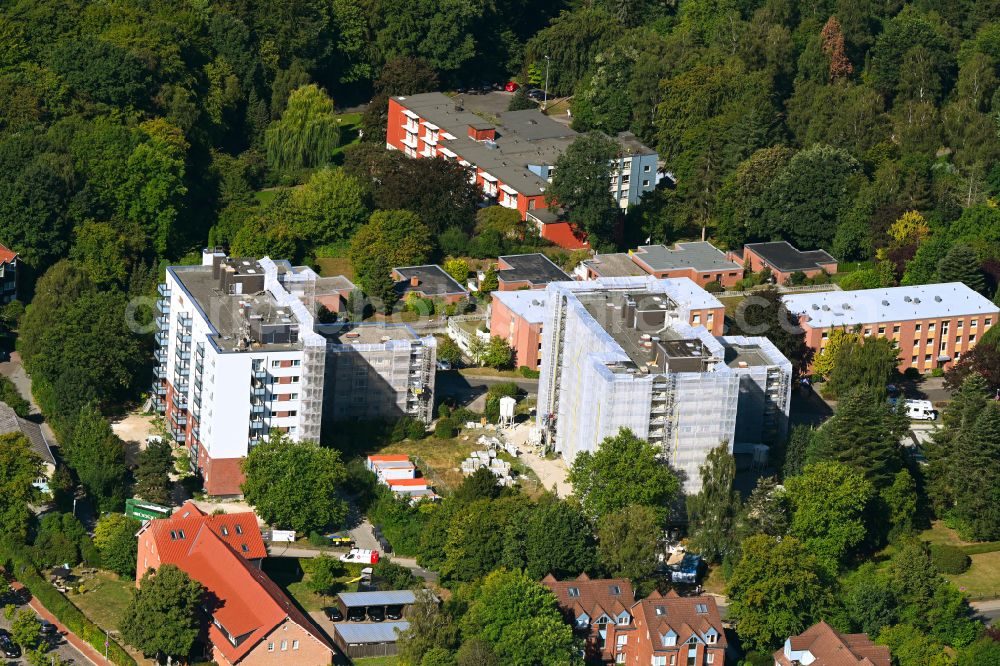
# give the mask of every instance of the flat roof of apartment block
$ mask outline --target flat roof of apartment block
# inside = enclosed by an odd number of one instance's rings
[[[269,342],[259,336],[247,345],[243,334],[250,328],[298,328],[299,322],[289,307],[280,305],[267,290],[252,294],[227,294],[220,289],[218,279],[213,277],[212,266],[175,266],[167,267],[217,333],[212,339],[221,351],[252,351],[256,349],[280,351],[302,349],[302,344],[296,340],[291,342]]]
[[[398,267],[391,269],[402,278],[395,285],[396,291],[401,294],[412,292],[417,292],[429,297],[441,297],[459,294],[468,294],[467,289],[450,275],[441,266],[433,265]],[[417,284],[413,284],[414,279]]]
[[[544,285],[551,282],[568,281],[572,279],[545,255],[541,253],[530,253],[532,254],[511,255],[499,256],[499,261],[510,267],[496,270],[499,281],[512,283],[527,282],[533,285]]]
[[[960,282],[861,290],[817,292],[783,295],[782,300],[791,314],[805,316],[809,325],[814,328],[825,328],[835,326],[853,326],[859,324],[945,318],[996,313],[1000,308],[991,301]]]
[[[649,266],[652,271],[657,272],[685,269],[691,269],[701,272],[743,270],[739,265],[727,259],[725,254],[710,243],[703,241],[677,243],[674,248],[669,248],[663,245],[654,245],[640,246],[634,253],[635,258]]]
[[[598,254],[594,258],[582,261],[584,264],[600,277],[618,277],[641,276],[648,274],[632,259],[629,253],[611,253],[609,254]]]
[[[317,332],[325,337],[330,343],[343,345],[358,344],[383,344],[395,341],[416,341],[422,338],[406,323],[344,323],[326,324],[317,326]]]
[[[786,241],[775,241],[758,243],[746,244],[745,249],[749,248],[766,262],[782,272],[813,270],[837,263],[837,260],[824,250],[801,251],[796,248]]]

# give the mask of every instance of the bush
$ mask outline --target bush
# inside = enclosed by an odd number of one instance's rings
[[[320,547],[329,546],[330,544],[329,540],[323,535],[315,531],[311,531],[308,537],[308,540],[310,544],[316,547]]]
[[[395,423],[390,434],[390,441],[395,442],[399,442],[405,439],[419,440],[426,436],[426,426],[420,421],[407,416],[399,419]]]
[[[705,285],[704,289],[710,293],[720,293],[726,290],[718,281],[711,281]]]
[[[455,437],[457,433],[457,429],[455,424],[450,418],[440,418],[435,426],[434,433],[436,438],[443,439],[449,439]]]
[[[526,366],[520,366],[518,369],[519,374],[524,378],[535,379],[539,378],[540,372],[536,370],[533,370]]]
[[[944,375],[944,370],[940,367],[936,367],[931,370],[931,373],[930,373],[932,377],[943,377]]]
[[[419,582],[418,578],[408,569],[391,561],[388,557],[383,557],[373,566],[373,576],[380,578],[386,582],[388,589],[395,590],[401,590],[410,589],[416,586]]]
[[[930,546],[931,557],[934,564],[941,573],[954,575],[963,573],[968,569],[971,564],[971,558],[961,549],[955,546],[944,544],[935,544]]]

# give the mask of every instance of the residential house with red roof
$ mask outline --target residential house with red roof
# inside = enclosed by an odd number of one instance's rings
[[[576,634],[584,637],[587,658],[600,659],[606,662],[615,662],[622,646],[629,641],[629,636],[635,633],[631,609],[635,601],[633,588],[627,579],[590,579],[585,573],[572,580],[558,581],[550,574],[540,581],[556,595],[559,608],[568,623],[572,625]]]
[[[773,654],[775,666],[890,666],[891,662],[890,650],[886,647],[877,645],[865,634],[841,634],[822,620],[797,636],[788,637],[784,646]]]
[[[672,590],[665,595],[655,591],[648,597],[636,603],[632,609],[636,630],[635,640],[623,645],[625,657],[616,663],[648,666],[724,666],[728,646],[722,621],[714,597],[708,596],[682,597]]]
[[[137,587],[143,574],[164,564],[173,564],[203,585],[206,591],[204,619],[212,660],[221,666],[254,666],[263,665],[326,666],[333,662],[334,647],[276,584],[261,571],[261,562],[267,553],[254,513],[207,515],[189,501],[169,518],[147,522],[138,534]]]
[[[0,243],[0,304],[6,304],[17,298],[18,271],[19,255]]]

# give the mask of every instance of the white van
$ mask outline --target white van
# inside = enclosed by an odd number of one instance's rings
[[[907,416],[913,420],[927,420],[932,421],[937,419],[937,413],[930,400],[915,400],[909,399],[904,401],[904,409]]]

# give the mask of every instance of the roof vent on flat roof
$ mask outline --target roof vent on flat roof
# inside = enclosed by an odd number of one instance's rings
[[[829,311],[830,309],[831,308],[827,305],[825,303],[822,307],[822,310],[825,311]]]
[[[941,296],[936,294],[934,298],[936,302],[941,302],[942,300]]]
[[[881,302],[883,306],[889,306],[890,304],[891,303],[887,300],[883,299]]]
[[[919,304],[921,302],[920,299],[915,297],[913,300],[914,305],[915,304]]]
[[[814,303],[811,307],[812,307],[813,310],[819,310],[820,308],[820,306],[819,305]]]
[[[913,298],[908,295],[906,295],[903,300],[908,303],[911,302],[912,302]]]
[[[842,306],[844,310],[850,310],[851,308],[850,304],[846,303],[845,302]]]

